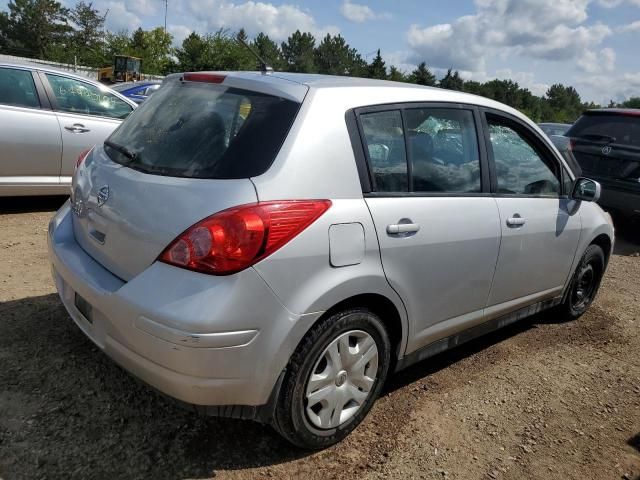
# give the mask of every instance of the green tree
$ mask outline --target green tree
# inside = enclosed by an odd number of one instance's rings
[[[315,51],[315,63],[319,73],[333,75],[353,75],[359,73],[360,67],[360,60],[357,51],[349,46],[341,35],[332,36],[328,33],[319,45]]]
[[[7,29],[8,47],[16,53],[20,53],[26,56],[47,59],[52,47],[57,44],[64,44],[66,37],[72,28],[66,23],[70,11],[55,0],[10,0],[8,4],[9,13]]]
[[[274,70],[279,71],[283,70],[285,68],[285,64],[280,47],[265,34],[261,32],[255,38],[252,45],[257,52]]]
[[[206,65],[206,61],[207,45],[205,39],[195,32],[193,32],[183,40],[181,47],[175,50],[175,54],[178,60],[179,69],[183,71],[199,71],[205,69]]]
[[[426,62],[421,62],[415,70],[410,74],[409,78],[409,82],[425,86],[436,86],[436,78],[433,74],[427,67]]]
[[[582,113],[583,109],[582,102],[578,93],[572,86],[567,87],[561,84],[555,84],[550,87],[546,93],[547,102],[553,111],[553,117],[549,120],[560,122],[573,122]]]
[[[627,100],[621,103],[619,107],[625,108],[629,108],[640,109],[640,97],[632,97]]]
[[[378,79],[387,79],[387,73],[385,63],[381,55],[380,49],[378,49],[376,55],[373,60],[369,66],[368,70],[368,74],[369,78]]]
[[[9,41],[8,33],[9,27],[9,18],[7,13],[0,11],[0,51],[3,52],[7,50]]]
[[[288,37],[287,41],[282,43],[281,50],[289,72],[304,73],[317,73],[314,55],[315,39],[311,33],[302,33],[298,30]]]
[[[459,75],[458,70],[452,73],[452,69],[449,69],[444,77],[440,81],[438,86],[441,88],[446,89],[460,91],[464,90],[464,81]]]
[[[391,66],[389,70],[389,72],[388,79],[392,81],[401,82],[406,82],[407,78],[404,73],[399,70],[395,66]]]
[[[104,34],[104,26],[105,16],[100,14],[98,10],[94,9],[92,3],[86,3],[82,0],[69,12],[69,17],[73,31],[70,35],[69,47],[68,51],[76,58],[78,64],[96,67],[102,66],[105,62],[105,55],[103,38]]]

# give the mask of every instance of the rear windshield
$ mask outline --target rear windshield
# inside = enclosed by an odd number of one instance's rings
[[[640,116],[605,114],[587,114],[580,117],[566,135],[570,137],[580,137],[596,141],[600,140],[609,143],[613,143],[630,146],[640,147]]]
[[[267,170],[275,158],[294,120],[300,104],[290,100],[260,93],[217,85],[189,82],[176,82],[165,85],[147,100],[105,141],[105,151],[113,161],[147,173],[176,177],[225,179],[244,178],[260,175]]]

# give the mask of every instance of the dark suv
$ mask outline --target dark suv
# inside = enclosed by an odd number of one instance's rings
[[[585,176],[599,181],[602,186],[602,194],[599,202],[604,208],[625,219],[640,218],[640,109],[612,109],[589,110],[585,112],[569,130],[565,135],[571,139],[571,148]]]

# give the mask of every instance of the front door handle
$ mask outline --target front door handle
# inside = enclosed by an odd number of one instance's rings
[[[402,223],[400,224],[394,224],[388,225],[386,230],[388,234],[414,233],[420,231],[420,225],[416,223]]]
[[[73,133],[85,133],[91,131],[82,124],[76,123],[72,125],[66,125],[64,128],[69,131]]]
[[[524,225],[526,220],[517,214],[512,217],[508,218],[506,222],[508,227],[519,227]]]

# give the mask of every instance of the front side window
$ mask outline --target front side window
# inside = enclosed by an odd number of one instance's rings
[[[488,121],[491,145],[494,157],[497,181],[498,193],[557,197],[560,193],[560,181],[556,172],[557,168],[549,161],[545,160],[531,144],[517,131],[511,125],[496,118],[488,116]]]
[[[109,92],[91,84],[67,77],[51,74],[45,74],[50,83],[57,103],[57,110],[65,112],[113,118],[119,119],[123,119],[129,115],[133,109],[129,104]]]
[[[32,75],[30,71],[7,68],[0,68],[0,104],[22,107],[33,108],[39,108],[40,105]]]
[[[406,150],[402,118],[400,110],[378,112],[362,114],[360,117],[371,169],[374,179],[376,192],[408,192],[408,184]]]
[[[417,192],[450,193],[476,193],[481,191],[480,165],[478,143],[472,110],[433,108],[405,110],[405,118],[407,131],[412,181],[412,191]]]

